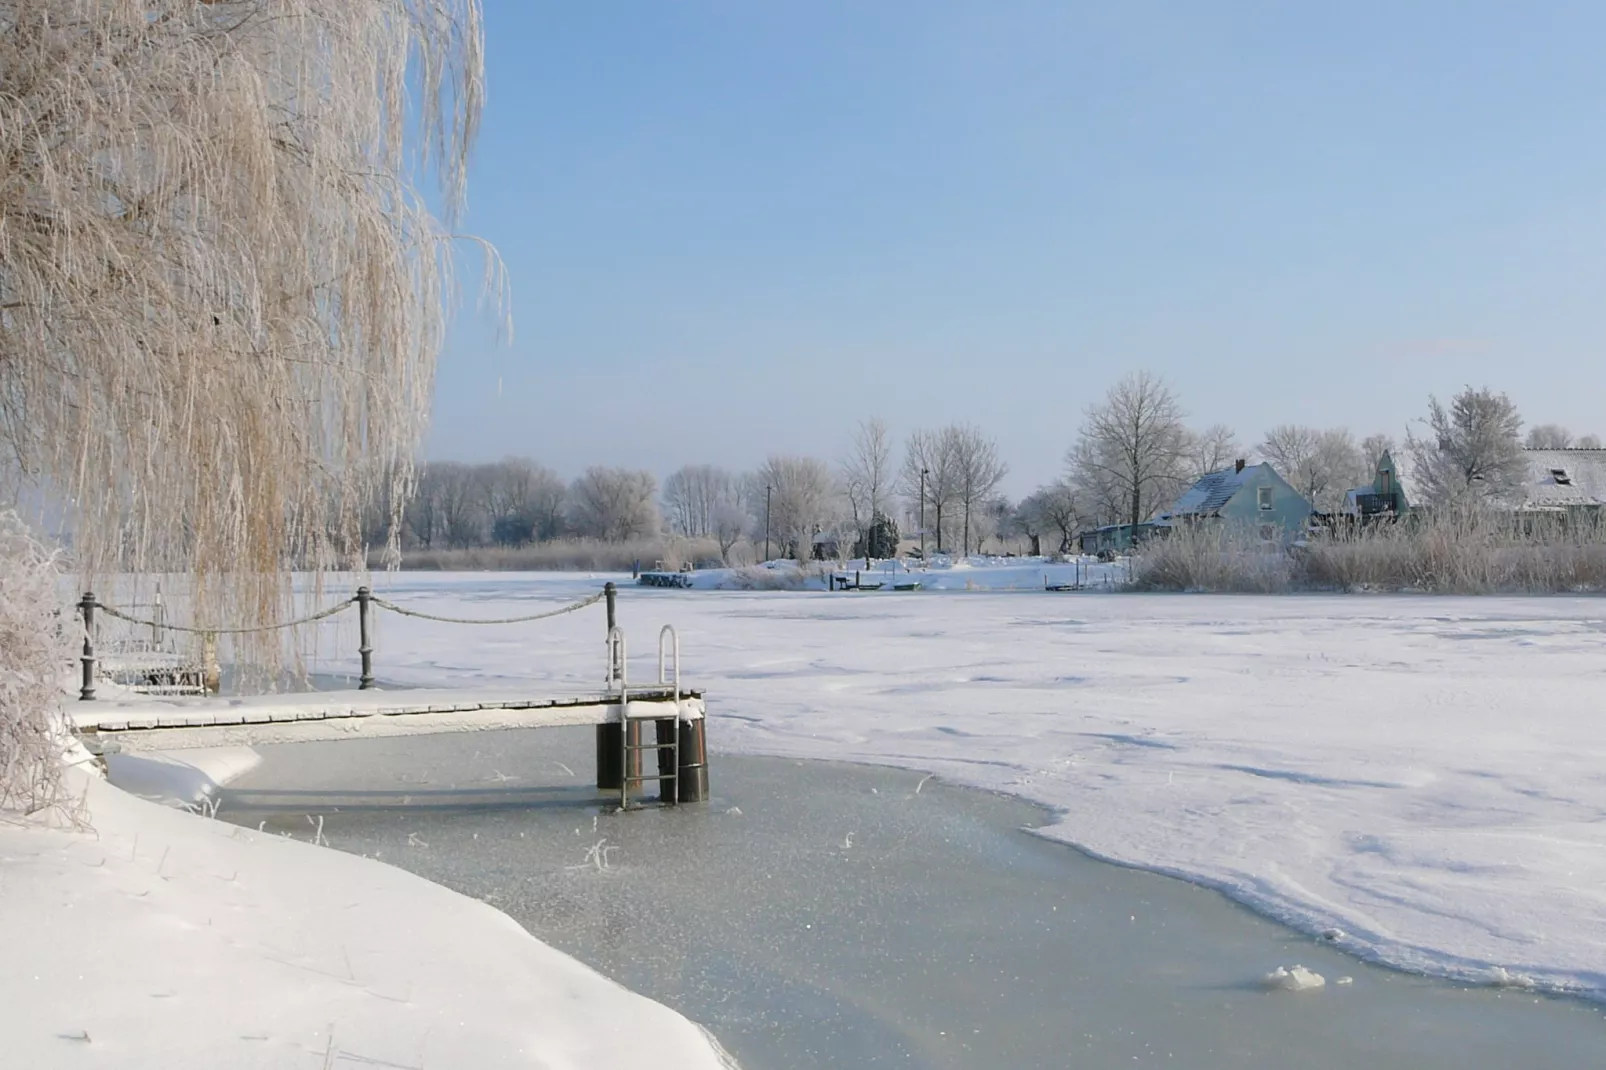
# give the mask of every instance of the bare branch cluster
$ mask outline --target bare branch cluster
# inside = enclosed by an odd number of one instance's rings
[[[251,624],[280,618],[289,604],[285,568],[360,563],[364,504],[380,498],[397,514],[409,491],[452,290],[451,235],[426,203],[415,177],[439,179],[448,224],[461,203],[466,160],[481,108],[481,32],[479,0],[0,0],[0,334],[0,439],[9,463],[67,503],[78,566],[89,576],[117,568],[194,570],[206,616]]]

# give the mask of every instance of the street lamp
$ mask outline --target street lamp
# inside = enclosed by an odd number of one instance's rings
[[[920,524],[921,554],[922,564],[926,563],[926,542],[925,509],[926,496],[925,487],[926,479],[929,473],[929,469],[923,467],[920,471]]]
[[[770,507],[772,486],[766,483],[765,535],[765,544],[764,561],[770,560]]]

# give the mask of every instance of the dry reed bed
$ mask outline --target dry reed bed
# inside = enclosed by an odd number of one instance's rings
[[[1430,517],[1414,523],[1372,527],[1356,534],[1315,537],[1287,552],[1263,544],[1230,527],[1211,526],[1179,530],[1145,548],[1134,560],[1133,589],[1273,594],[1296,591],[1407,591],[1449,594],[1606,593],[1606,531],[1600,525],[1522,522],[1510,517],[1473,515]]]

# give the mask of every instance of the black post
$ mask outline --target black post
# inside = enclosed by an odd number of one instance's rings
[[[598,724],[595,729],[596,761],[596,781],[599,791],[619,791],[626,771],[623,760],[624,726],[622,722]],[[617,588],[611,580],[604,585],[607,633],[610,638],[616,625],[616,610]],[[612,644],[610,640],[608,647],[607,682],[610,690],[617,681]],[[621,718],[625,714],[621,704]]]
[[[79,604],[84,626],[84,638],[82,654],[82,673],[80,701],[95,700],[96,658],[93,642],[94,613],[97,603],[92,592],[86,590]]]
[[[770,560],[770,507],[772,486],[766,483],[765,533],[765,544],[764,561]]]
[[[925,481],[929,470],[923,467],[920,471],[920,543],[922,566],[926,561],[925,500],[926,502]]]
[[[697,717],[681,720],[679,728],[678,765],[675,784],[677,800],[682,803],[707,802],[709,795],[705,727],[707,717]]]
[[[359,682],[359,689],[372,689],[375,681],[372,669],[372,649],[370,639],[370,605],[372,596],[370,588],[366,586],[358,586],[356,593],[359,615],[361,674]]]

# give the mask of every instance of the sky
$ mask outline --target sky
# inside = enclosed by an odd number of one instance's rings
[[[1015,496],[1058,476],[1085,409],[1126,373],[1147,369],[1172,383],[1195,427],[1226,422],[1250,448],[1269,427],[1288,422],[1403,435],[1434,395],[1485,384],[1510,393],[1526,419],[1606,434],[1606,71],[1606,4],[1421,0],[1320,5],[1269,2],[834,0],[616,0],[603,4],[485,0],[487,101],[462,230],[494,243],[508,269],[510,338],[468,297],[442,355],[427,457],[473,461],[527,455],[571,477],[593,463],[648,468],[661,476],[688,462],[751,468],[772,452],[841,457],[857,422],[879,415],[900,438],[916,428],[971,421],[997,438]]]

